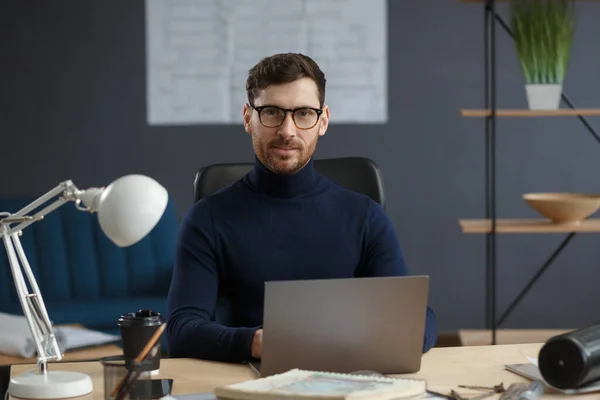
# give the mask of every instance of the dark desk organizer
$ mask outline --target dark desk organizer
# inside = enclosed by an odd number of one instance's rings
[[[103,367],[104,391],[104,400],[147,400],[156,399],[170,394],[172,389],[173,379],[152,379],[147,367],[147,365],[141,365],[142,372],[135,380],[125,396],[120,399],[118,396],[112,396],[111,394],[127,375],[129,363],[127,363],[124,356],[112,356],[101,359],[101,363]],[[145,361],[140,364],[148,363],[152,364]]]

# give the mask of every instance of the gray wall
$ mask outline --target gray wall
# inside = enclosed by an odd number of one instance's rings
[[[249,138],[240,126],[149,127],[146,123],[144,14],[143,1],[72,0],[38,1],[4,1],[1,19],[0,125],[4,165],[1,195],[40,195],[65,178],[81,186],[102,185],[123,174],[136,172],[152,176],[167,186],[182,215],[192,203],[191,179],[199,166],[217,162],[252,161],[253,155]],[[483,104],[483,13],[481,5],[448,0],[394,0],[389,4],[389,123],[385,125],[333,125],[319,145],[316,157],[367,156],[377,161],[384,175],[391,217],[397,229],[412,273],[432,275],[431,303],[438,314],[440,329],[475,328],[484,326],[484,236],[461,234],[458,218],[482,218],[484,210],[484,120],[459,118],[459,108],[480,108]],[[498,213],[508,218],[536,216],[519,197],[527,191],[599,191],[600,148],[576,118],[501,119],[498,123]],[[506,327],[577,327],[597,322],[600,236],[589,234],[577,237],[506,323]],[[599,5],[579,3],[582,11],[565,89],[580,107],[598,107],[600,55],[597,38],[600,32],[593,22],[600,18]],[[504,235],[499,238],[499,305],[502,310],[561,239],[563,235]],[[498,105],[509,109],[526,107],[522,78],[510,40],[498,30]]]

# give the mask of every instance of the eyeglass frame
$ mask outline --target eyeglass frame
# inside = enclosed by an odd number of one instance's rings
[[[323,112],[323,108],[304,107],[300,107],[295,109],[286,109],[278,106],[272,105],[255,106],[251,103],[247,104],[252,108],[258,112],[259,121],[264,127],[269,128],[276,128],[280,126],[284,123],[288,113],[291,113],[293,122],[297,129],[304,130],[308,130],[314,128],[318,123]],[[304,109],[308,109],[317,112],[317,118],[314,125],[310,127],[306,128],[302,128],[298,126],[295,120],[294,115],[295,112]],[[280,124],[275,126],[266,126],[262,121],[261,115],[261,111],[266,108],[275,108],[280,110],[284,112],[284,116]]]

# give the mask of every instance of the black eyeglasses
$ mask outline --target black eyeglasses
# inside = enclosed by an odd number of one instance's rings
[[[292,113],[292,118],[295,125],[298,129],[305,130],[313,128],[317,123],[323,111],[322,109],[306,107],[294,109],[286,109],[276,106],[269,106],[271,105],[255,107],[254,105],[250,104],[250,106],[258,112],[259,120],[263,126],[270,128],[274,128],[282,125],[288,112]]]

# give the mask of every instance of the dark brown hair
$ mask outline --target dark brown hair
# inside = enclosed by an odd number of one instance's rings
[[[280,53],[264,58],[249,70],[249,74],[246,82],[246,86],[248,101],[252,104],[261,91],[271,85],[288,83],[293,82],[304,77],[308,77],[315,81],[318,91],[320,107],[324,106],[326,80],[324,74],[314,60],[305,55],[297,53]]]

